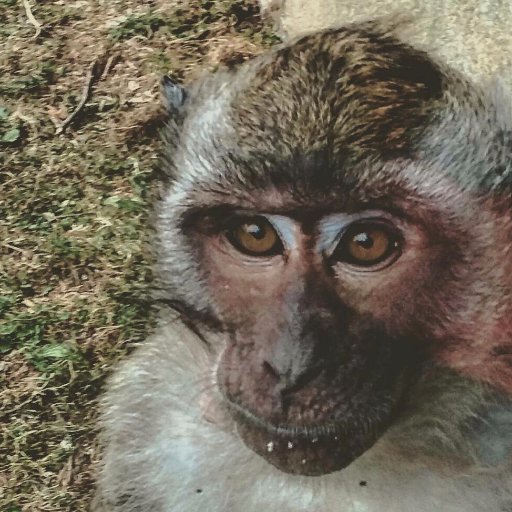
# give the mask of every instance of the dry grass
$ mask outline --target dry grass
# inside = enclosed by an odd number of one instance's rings
[[[95,442],[96,398],[111,367],[133,344],[142,341],[151,323],[149,258],[144,235],[157,149],[159,78],[166,73],[187,81],[201,69],[242,61],[276,40],[260,19],[253,0],[171,2],[160,0],[149,1],[84,0],[70,1],[0,0],[0,334],[1,370],[0,511],[87,511],[98,453]]]

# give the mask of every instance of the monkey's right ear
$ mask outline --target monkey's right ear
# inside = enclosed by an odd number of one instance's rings
[[[164,106],[171,113],[175,113],[181,111],[187,99],[186,90],[167,76],[164,76],[161,81],[161,87]]]

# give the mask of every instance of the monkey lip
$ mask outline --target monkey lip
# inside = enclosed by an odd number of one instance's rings
[[[237,424],[240,437],[248,447],[271,464],[286,473],[309,476],[318,476],[341,470],[350,464],[365,451],[372,446],[384,429],[376,427],[356,430],[353,425],[329,423],[306,426],[284,425],[275,426],[264,421],[236,404],[230,403],[230,410]]]

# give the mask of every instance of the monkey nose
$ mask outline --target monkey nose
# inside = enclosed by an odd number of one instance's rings
[[[275,356],[264,361],[263,366],[265,373],[271,377],[275,382],[275,392],[281,396],[296,392],[303,388],[320,374],[322,367],[319,363],[315,364],[312,355],[308,356],[303,353],[302,357],[290,357],[290,354],[285,358],[281,358]]]

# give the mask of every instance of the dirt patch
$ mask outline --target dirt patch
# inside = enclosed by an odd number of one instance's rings
[[[255,1],[100,1],[86,0],[68,1],[0,0],[0,258],[0,402],[1,406],[0,485],[0,510],[8,512],[71,511],[88,510],[98,449],[95,440],[96,400],[110,368],[135,344],[143,340],[152,320],[150,257],[146,244],[147,218],[157,159],[157,128],[159,124],[159,78],[166,73],[187,82],[202,70],[239,63],[277,41],[269,26],[261,21]]]

